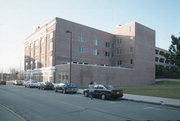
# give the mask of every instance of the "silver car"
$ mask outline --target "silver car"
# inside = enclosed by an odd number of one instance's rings
[[[32,80],[25,82],[24,86],[27,87],[32,88],[33,87],[37,88],[39,86],[39,82]]]

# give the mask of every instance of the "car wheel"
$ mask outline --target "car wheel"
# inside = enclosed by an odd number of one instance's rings
[[[64,88],[63,93],[64,94],[66,94],[66,90]]]
[[[57,92],[57,89],[55,87],[55,92]]]
[[[88,92],[84,92],[84,96],[86,97],[90,96],[88,94]]]
[[[105,100],[106,99],[106,95],[104,94],[102,94],[101,97],[102,100]]]

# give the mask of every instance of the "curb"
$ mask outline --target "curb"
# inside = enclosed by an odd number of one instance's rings
[[[122,98],[122,100],[126,100],[136,102],[142,103],[140,102],[145,103],[158,105],[162,105],[171,107],[180,108],[180,106],[178,105],[167,104],[159,102],[153,102],[140,100],[130,99],[126,98]]]
[[[121,100],[125,100],[137,102],[141,103],[145,103],[158,105],[162,105],[171,107],[180,108],[180,105],[166,104],[167,103],[157,102],[146,101],[140,100],[136,100],[134,99],[124,98],[122,96]],[[83,94],[83,92],[82,91],[78,91],[78,94]]]

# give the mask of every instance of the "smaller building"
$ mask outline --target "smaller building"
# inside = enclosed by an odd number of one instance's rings
[[[170,67],[175,66],[169,62],[165,57],[164,55],[170,55],[170,52],[164,49],[157,47],[156,46],[155,53],[155,63],[156,65],[160,65],[164,67]]]

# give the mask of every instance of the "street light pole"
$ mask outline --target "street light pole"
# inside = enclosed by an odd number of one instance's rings
[[[71,82],[71,68],[72,56],[72,32],[68,30],[65,32],[70,34],[70,79],[69,77],[70,80],[70,84]]]

